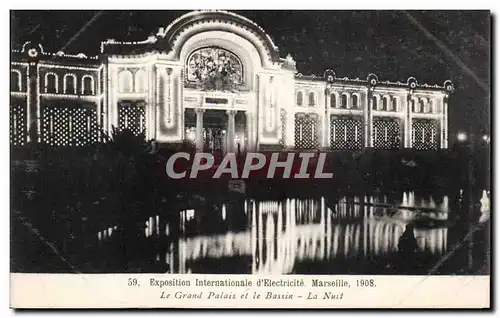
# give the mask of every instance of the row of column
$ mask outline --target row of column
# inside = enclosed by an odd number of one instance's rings
[[[228,116],[227,133],[226,137],[228,142],[227,143],[227,152],[231,152],[231,153],[235,152],[235,116],[237,112],[236,110],[227,110],[226,113]],[[203,115],[206,109],[199,108],[195,108],[196,118],[196,150],[200,152],[203,151]],[[248,120],[246,125],[248,128]]]

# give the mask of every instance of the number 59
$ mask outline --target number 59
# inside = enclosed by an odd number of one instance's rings
[[[135,278],[128,278],[128,286],[136,286],[137,284],[137,279]]]

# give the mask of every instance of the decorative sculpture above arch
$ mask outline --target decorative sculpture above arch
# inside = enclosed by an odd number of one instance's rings
[[[212,46],[210,47],[204,47],[196,50],[190,54],[186,62],[186,78],[188,82],[195,83],[205,90],[219,90],[232,91],[236,90],[239,85],[243,84],[243,66],[241,61],[234,53],[219,47]]]

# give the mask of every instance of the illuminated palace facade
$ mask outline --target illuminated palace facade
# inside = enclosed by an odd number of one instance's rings
[[[277,47],[263,29],[244,17],[225,11],[195,11],[182,16],[143,41],[129,42],[110,39],[101,43],[99,55],[91,57],[84,54],[70,55],[63,52],[47,53],[40,44],[28,42],[12,52],[11,71],[10,142],[16,146],[32,141],[54,146],[80,146],[101,141],[113,128],[126,129],[162,144],[190,144],[198,150],[245,151],[276,149],[292,150],[307,149],[356,150],[366,148],[386,149],[413,148],[419,150],[432,150],[448,147],[448,97],[454,89],[449,80],[440,85],[419,84],[415,78],[409,78],[405,83],[381,81],[372,73],[365,79],[339,78],[331,69],[318,76],[306,76],[298,73],[292,56],[282,57]]]

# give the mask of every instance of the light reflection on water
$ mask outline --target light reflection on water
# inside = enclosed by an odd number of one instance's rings
[[[390,198],[386,195],[365,197],[342,197],[337,200],[328,199],[323,197],[306,199],[290,198],[278,201],[258,201],[250,199],[218,205],[209,215],[197,209],[189,209],[181,212],[181,232],[185,234],[178,242],[172,244],[164,259],[171,265],[171,271],[177,273],[189,273],[197,270],[192,264],[209,259],[224,262],[228,259],[244,258],[249,260],[247,272],[265,274],[285,274],[294,273],[298,264],[302,262],[334,262],[340,260],[361,260],[386,257],[398,251],[398,244],[407,224],[411,222],[417,225],[414,232],[418,245],[419,252],[437,256],[443,255],[448,249],[449,206],[449,196],[443,196],[437,203],[433,197],[416,196],[413,192],[403,193],[402,198]],[[196,231],[196,224],[207,223],[207,216],[213,224],[218,223],[233,224],[238,216],[244,225],[236,229],[227,228],[223,231]],[[145,236],[158,235],[163,228],[167,236],[172,226],[160,227],[159,216],[153,216],[146,221]],[[107,229],[99,233],[99,240],[110,236],[112,229]],[[157,253],[156,260],[161,258]],[[190,223],[195,225],[189,228]]]
[[[352,200],[343,197],[334,207],[335,211],[325,203],[325,199],[287,199],[283,201],[246,201],[247,208],[251,202],[250,229],[238,233],[230,232],[219,235],[208,235],[183,238],[179,243],[179,272],[186,272],[186,264],[197,260],[209,258],[217,259],[239,256],[247,256],[252,258],[251,273],[285,274],[293,272],[294,266],[297,261],[329,260],[339,258],[354,258],[367,255],[378,256],[397,251],[399,239],[408,223],[416,219],[417,212],[400,209],[389,215],[387,208],[371,206],[362,207],[357,196]],[[414,231],[421,251],[428,251],[434,254],[442,254],[446,249],[447,227],[426,229],[418,229]],[[444,221],[447,219],[447,212],[428,213],[428,220]]]

